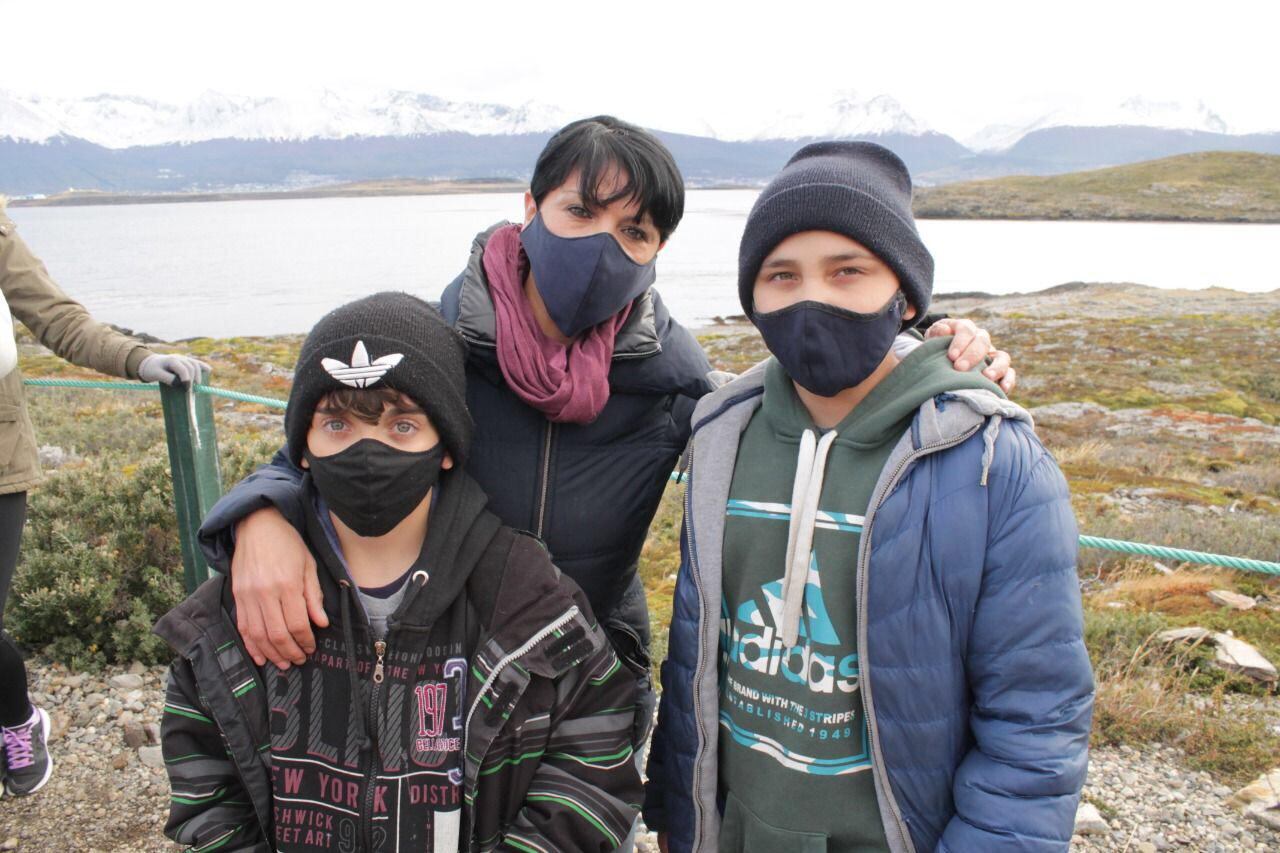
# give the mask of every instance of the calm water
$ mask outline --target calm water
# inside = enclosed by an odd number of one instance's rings
[[[521,198],[517,193],[386,198],[285,200],[124,206],[10,209],[28,243],[46,262],[57,281],[101,319],[170,339],[194,336],[260,335],[306,331],[324,312],[342,302],[379,289],[404,289],[432,299],[463,269],[474,234],[496,221],[521,215]],[[926,221],[919,226],[937,262],[936,291],[1026,292],[1070,281],[1136,282],[1164,288],[1226,287],[1256,292],[1280,288],[1279,225],[1232,225],[1042,222]],[[659,259],[659,290],[677,318],[690,326],[739,311],[736,286],[736,246],[755,191],[694,191],[689,194],[685,220]]]

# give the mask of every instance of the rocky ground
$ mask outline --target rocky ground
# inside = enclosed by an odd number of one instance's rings
[[[133,853],[177,850],[161,835],[169,796],[159,748],[153,744],[162,707],[164,668],[112,668],[94,675],[74,673],[40,660],[30,661],[33,700],[51,712],[55,772],[47,786],[31,798],[5,798],[0,804],[0,849],[31,851],[115,851]],[[1099,821],[1079,825],[1073,851],[1247,851],[1280,850],[1280,832],[1245,817],[1225,802],[1233,790],[1214,782],[1207,773],[1187,770],[1177,747],[1095,748],[1084,799],[1098,810]],[[637,847],[640,853],[657,851],[655,836],[643,831]],[[1265,703],[1280,729],[1280,704],[1271,698],[1246,700]]]
[[[69,673],[65,668],[36,659],[28,662],[32,701],[51,713],[54,772],[44,789],[27,798],[6,797],[0,803],[0,849],[31,851],[177,851],[161,834],[168,803],[168,787],[157,740],[163,704],[164,668],[112,668],[97,674]]]
[[[1188,770],[1177,747],[1157,746],[1138,748],[1122,745],[1117,748],[1094,748],[1083,800],[1096,809],[1100,820],[1085,822],[1086,809],[1081,810],[1072,849],[1079,851],[1131,851],[1141,853],[1169,850],[1202,851],[1206,853],[1226,853],[1230,851],[1280,851],[1280,832],[1246,817],[1225,802],[1233,793],[1232,789],[1217,783],[1205,772]]]

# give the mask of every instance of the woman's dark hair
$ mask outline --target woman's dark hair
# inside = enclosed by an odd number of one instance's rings
[[[530,192],[539,206],[548,193],[562,184],[575,169],[580,169],[579,190],[585,205],[601,208],[621,199],[632,199],[640,206],[640,216],[649,213],[664,242],[679,224],[684,212],[684,185],[683,178],[670,151],[650,132],[611,116],[602,115],[572,122],[554,134],[539,156],[531,179]],[[627,184],[609,198],[601,198],[596,192],[599,184],[612,168],[620,168],[627,175]]]

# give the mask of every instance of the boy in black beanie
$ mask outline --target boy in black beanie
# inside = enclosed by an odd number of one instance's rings
[[[905,352],[894,339],[929,309],[934,264],[914,225],[908,170],[891,151],[867,141],[806,145],[762,192],[748,218],[740,248],[741,303],[774,357],[701,400],[693,419],[682,552],[660,714],[649,758],[645,819],[669,853],[985,851],[1067,851],[1086,766],[1093,692],[1075,568],[1076,531],[1065,480],[1032,430],[1031,419],[982,374],[951,369],[947,338],[930,339]]]
[[[254,666],[238,636],[228,580],[217,576],[161,620],[155,629],[179,654],[170,671],[161,741],[174,794],[166,834],[193,849],[318,851],[330,849],[448,851],[495,848],[572,851],[613,851],[630,830],[640,783],[631,754],[635,678],[623,670],[578,587],[555,569],[540,542],[500,525],[479,488],[463,471],[473,428],[465,402],[463,341],[427,303],[403,293],[379,293],[334,310],[316,325],[302,346],[285,421],[290,457],[304,468],[306,542],[317,560],[328,625],[318,631],[316,651],[299,667]]]

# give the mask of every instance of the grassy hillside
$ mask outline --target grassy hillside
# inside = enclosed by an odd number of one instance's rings
[[[926,218],[1041,219],[1106,219],[1227,222],[1280,222],[1280,156],[1237,152],[1213,152],[1190,154],[1119,167],[1047,177],[1019,176],[918,189],[915,202],[916,216]]]
[[[1015,359],[1021,378],[1014,400],[1033,410],[1039,434],[1065,473],[1080,529],[1092,535],[1273,560],[1280,559],[1280,382],[1272,344],[1280,334],[1280,292],[1248,294],[1225,290],[1175,291],[1128,285],[1064,286],[1028,296],[940,298],[939,309],[980,322]],[[179,599],[181,571],[159,399],[152,394],[34,388],[28,392],[29,411],[49,461],[50,478],[34,492],[6,627],[27,646],[73,668],[117,661],[163,662],[168,652],[149,632],[150,622]],[[1163,568],[1149,559],[1086,548],[1079,554],[1087,639],[1099,686],[1093,740],[1099,744],[1177,743],[1193,768],[1207,770],[1223,784],[1240,785],[1274,766],[1280,747],[1275,688],[1215,669],[1206,648],[1168,649],[1152,638],[1162,629],[1197,626],[1233,633],[1280,663],[1280,577],[1172,564]],[[214,384],[258,395],[285,398],[302,336],[194,340],[181,345],[214,365]],[[648,538],[639,566],[648,594],[656,659],[664,658],[678,564],[683,485],[672,482]],[[215,400],[223,479],[228,486],[266,460],[282,440],[281,414],[256,405]],[[727,325],[700,330],[699,337],[714,367],[740,372],[766,354],[752,327]],[[54,357],[27,334],[19,338],[22,371],[28,376],[98,377]],[[1243,613],[1218,606],[1205,593],[1218,588],[1256,597],[1256,608]]]

